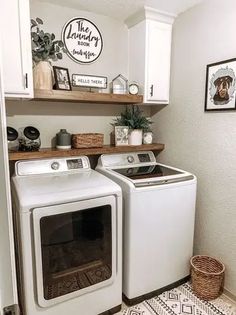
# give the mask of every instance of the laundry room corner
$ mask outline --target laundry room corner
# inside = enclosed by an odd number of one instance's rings
[[[204,253],[219,257],[224,261],[228,270],[225,287],[232,293],[236,295],[236,285],[235,252],[236,240],[234,231],[236,222],[235,213],[236,202],[234,185],[229,184],[234,182],[236,158],[235,151],[235,140],[236,132],[234,111],[204,112],[205,85],[206,75],[206,65],[222,60],[229,59],[235,57],[234,36],[234,30],[236,26],[234,15],[236,9],[234,1],[227,1],[222,7],[222,1],[209,1],[198,5],[179,15],[174,23],[173,32],[171,90],[171,97],[170,104],[160,111],[152,118],[155,122],[154,127],[159,141],[165,141],[166,149],[159,155],[159,160],[168,163],[173,163],[179,167],[184,167],[190,171],[194,171],[198,178],[197,208],[196,213],[195,242],[194,253]]]
[[[236,0],[96,0],[12,0],[0,2],[0,185],[0,230],[0,315],[158,315],[236,315],[236,200],[235,196],[236,178],[236,52],[234,40],[236,27]]]

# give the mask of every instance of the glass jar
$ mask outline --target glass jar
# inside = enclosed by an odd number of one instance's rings
[[[18,151],[19,147],[18,134],[17,130],[11,127],[7,127],[7,135],[8,145],[8,149],[11,153],[12,152]]]
[[[34,127],[30,126],[27,126],[27,127],[19,129],[19,150],[22,151],[38,151],[40,147],[41,143],[40,138],[40,133],[38,129]]]

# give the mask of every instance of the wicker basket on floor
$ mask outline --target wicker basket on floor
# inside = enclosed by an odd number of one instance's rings
[[[224,264],[214,258],[208,256],[200,255],[195,256],[190,259],[191,266],[191,277],[193,290],[196,295],[200,298],[204,300],[212,300],[216,298],[221,294],[223,290],[224,280],[225,268]]]
[[[77,149],[82,148],[93,148],[102,147],[103,145],[103,143],[104,135],[99,133],[83,133],[79,134],[73,134],[72,137],[72,147]]]

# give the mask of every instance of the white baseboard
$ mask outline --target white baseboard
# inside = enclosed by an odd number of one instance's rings
[[[235,304],[236,304],[236,296],[226,289],[224,287],[223,293],[225,296]]]

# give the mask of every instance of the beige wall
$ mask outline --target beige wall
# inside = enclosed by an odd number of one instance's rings
[[[110,142],[109,134],[112,129],[110,124],[115,116],[119,114],[123,107],[116,105],[104,105],[59,103],[8,101],[7,104],[7,124],[16,128],[32,125],[38,128],[41,133],[42,147],[51,147],[51,141],[60,128],[66,128],[70,133],[87,132],[101,132],[105,134],[105,144]],[[65,54],[62,61],[57,62],[58,66],[69,68],[70,74],[76,73],[102,75],[107,76],[109,82],[120,73],[127,77],[128,65],[128,32],[127,28],[123,22],[104,16],[50,4],[33,0],[31,3],[31,18],[41,17],[44,22],[43,29],[55,33],[56,38],[60,38],[63,26],[70,18],[77,17],[83,17],[89,19],[96,24],[102,34],[104,43],[104,47],[101,55],[96,62],[89,65],[82,65],[74,62]]]
[[[204,113],[205,73],[206,64],[236,57],[235,33],[236,27],[236,2],[232,0],[226,0],[223,5],[221,0],[208,0],[205,4],[199,5],[179,16],[174,25],[173,42],[171,96],[171,103],[153,116],[155,123],[154,128],[156,139],[166,144],[166,149],[160,156],[160,161],[194,172],[198,178],[198,190],[196,224],[195,253],[209,254],[218,257],[224,261],[227,267],[226,288],[236,295],[236,195],[236,112]],[[104,105],[34,102],[19,102],[7,101],[8,124],[16,128],[28,125],[33,125],[41,130],[42,147],[50,147],[52,139],[60,128],[66,128],[71,132],[105,132],[105,142],[109,143],[110,122],[120,111],[122,107],[115,105]],[[108,76],[109,81],[115,76],[120,73],[127,76],[128,61],[127,56],[128,43],[127,38],[127,29],[123,23],[108,17],[43,3],[33,1],[31,7],[32,17],[41,17],[44,21],[46,27],[60,36],[62,27],[67,20],[75,16],[82,16],[92,20],[101,30],[104,40],[104,50],[99,60],[90,65],[82,65],[74,63],[67,56],[57,64],[69,68],[70,73],[84,73]]]
[[[235,17],[236,7],[236,0],[208,0],[179,16],[174,24],[173,43],[171,93],[171,103],[154,116],[155,124],[155,131],[160,141],[166,144],[166,149],[160,156],[160,161],[188,170],[196,174],[198,178],[197,211],[196,216],[195,253],[208,254],[220,258],[226,265],[226,288],[236,296],[236,111],[220,112],[204,112],[205,75],[207,64],[236,57],[236,48],[235,39],[236,21]]]

